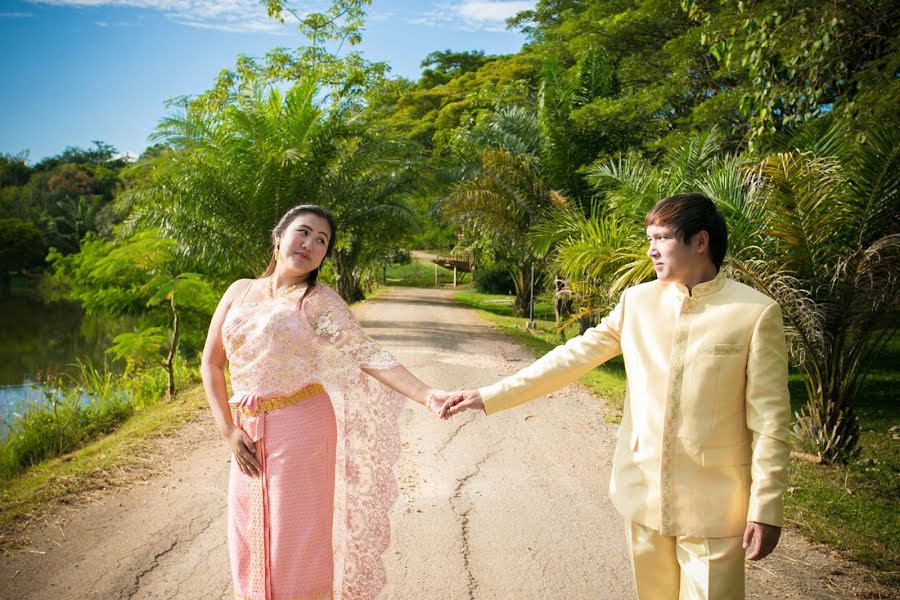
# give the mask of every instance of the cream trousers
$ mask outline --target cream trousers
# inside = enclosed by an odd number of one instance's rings
[[[741,537],[711,538],[661,535],[658,531],[634,522],[626,522],[625,527],[636,590],[639,600],[744,600],[744,554]]]

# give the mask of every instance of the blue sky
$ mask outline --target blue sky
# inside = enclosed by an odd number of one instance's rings
[[[166,112],[165,101],[176,96],[197,94],[209,88],[220,69],[232,67],[239,53],[260,57],[273,47],[295,47],[305,42],[294,27],[269,19],[257,0],[0,0],[0,45],[4,58],[0,63],[0,154],[28,151],[30,163],[60,152],[68,145],[90,147],[92,140],[101,140],[123,151],[138,155],[147,145],[146,138]],[[532,6],[534,1],[470,0],[375,0],[369,8],[361,50],[368,59],[388,61],[394,75],[418,78],[421,60],[433,50],[484,50],[488,55],[517,52],[524,40],[520,33],[505,30],[504,18]],[[301,11],[323,7],[323,0],[290,0],[289,5]]]

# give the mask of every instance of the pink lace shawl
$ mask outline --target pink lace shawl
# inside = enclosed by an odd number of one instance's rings
[[[332,290],[320,283],[306,294],[300,308],[319,338],[328,342],[319,345],[318,363],[321,381],[326,387],[332,400],[337,422],[337,443],[333,546],[335,561],[334,598],[352,600],[375,598],[387,582],[381,558],[390,541],[389,513],[398,493],[393,467],[400,454],[398,419],[404,398],[359,369],[390,369],[399,363],[365,334],[344,301]]]

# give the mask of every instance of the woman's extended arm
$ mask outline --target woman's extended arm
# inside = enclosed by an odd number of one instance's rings
[[[393,356],[381,347],[366,334],[343,300],[333,291],[325,287],[315,290],[304,302],[303,308],[316,333],[325,338],[364,372],[399,393],[427,407],[435,414],[439,414],[448,395],[427,385],[396,361]]]
[[[369,368],[363,367],[361,370],[397,392],[425,406],[438,416],[448,395],[446,392],[432,388],[420,380],[401,364],[387,369]]]

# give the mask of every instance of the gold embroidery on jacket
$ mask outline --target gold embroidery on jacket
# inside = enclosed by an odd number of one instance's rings
[[[672,464],[674,457],[680,409],[681,392],[684,372],[684,363],[688,339],[688,326],[686,316],[682,316],[675,334],[671,356],[670,368],[672,373],[666,403],[661,462],[662,463],[660,492],[661,526],[660,532],[664,535],[669,535],[673,529],[671,504],[670,500],[674,485]]]
[[[734,355],[742,353],[745,346],[741,344],[713,344],[709,345],[704,345],[699,347],[699,354],[703,355],[716,356]]]

